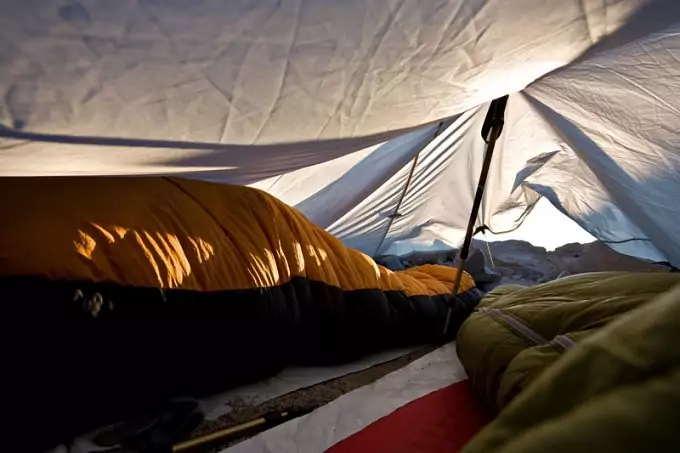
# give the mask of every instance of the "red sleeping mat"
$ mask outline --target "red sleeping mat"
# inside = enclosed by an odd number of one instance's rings
[[[475,434],[485,426],[488,420],[474,396],[468,379],[466,379],[415,400],[371,424],[365,428],[328,449],[326,453],[437,453],[441,452],[451,453],[460,451]]]

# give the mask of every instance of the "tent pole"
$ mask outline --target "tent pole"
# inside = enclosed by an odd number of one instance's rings
[[[452,293],[454,297],[449,304],[443,333],[445,337],[448,332],[453,309],[454,300],[459,291],[466,261],[469,255],[471,242],[474,232],[474,227],[477,221],[478,213],[481,204],[493,154],[497,140],[502,132],[504,121],[504,113],[508,98],[508,94],[503,97],[493,100],[490,105],[482,129],[482,136],[487,144],[482,167],[472,208],[466,231],[465,238],[460,253],[458,266]]]

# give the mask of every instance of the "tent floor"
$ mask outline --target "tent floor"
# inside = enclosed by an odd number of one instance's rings
[[[197,437],[256,419],[268,413],[285,411],[293,406],[316,407],[329,403],[342,395],[360,387],[367,385],[435,350],[437,346],[429,345],[420,348],[410,353],[392,360],[372,366],[366,369],[322,382],[315,385],[297,390],[257,405],[253,405],[246,402],[233,402],[231,411],[215,420],[205,420],[192,434],[192,438]],[[257,432],[249,432],[248,434],[231,440],[212,444],[208,448],[193,450],[198,453],[216,452],[245,440],[257,434]]]

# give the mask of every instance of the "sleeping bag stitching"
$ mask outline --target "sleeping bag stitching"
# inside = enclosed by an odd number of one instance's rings
[[[558,335],[553,338],[552,343],[553,343],[559,346],[566,351],[576,345],[576,343],[575,342],[565,335]]]
[[[543,345],[549,342],[539,334],[518,319],[501,311],[501,310],[490,308],[479,308],[478,312],[487,315],[511,328],[516,333],[528,341],[536,345]]]

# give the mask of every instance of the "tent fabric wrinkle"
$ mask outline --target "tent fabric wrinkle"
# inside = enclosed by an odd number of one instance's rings
[[[238,144],[276,143],[367,135],[414,126],[460,113],[509,92],[520,89],[547,72],[569,62],[589,47],[595,35],[617,29],[644,1],[626,0],[604,7],[600,1],[569,0],[557,8],[539,0],[493,1],[486,0],[424,1],[256,1],[245,4],[210,1],[195,3],[145,1],[115,5],[76,1],[66,4],[55,0],[33,4],[14,1],[3,20],[7,66],[2,88],[12,94],[5,102],[4,125],[27,131],[153,139],[187,139]]]
[[[600,186],[598,195],[635,224],[640,231],[627,237],[649,239],[650,243],[638,242],[638,255],[654,253],[647,245],[653,245],[665,260],[674,263],[680,262],[680,230],[677,225],[680,208],[676,202],[680,187],[680,111],[671,102],[680,90],[680,66],[676,55],[680,50],[680,22],[666,29],[623,47],[557,72],[529,87],[527,94],[573,150],[589,171],[590,186]],[[567,211],[572,217],[580,218],[587,229],[591,223],[587,217],[573,209]],[[608,229],[616,230],[615,222],[609,222]]]

